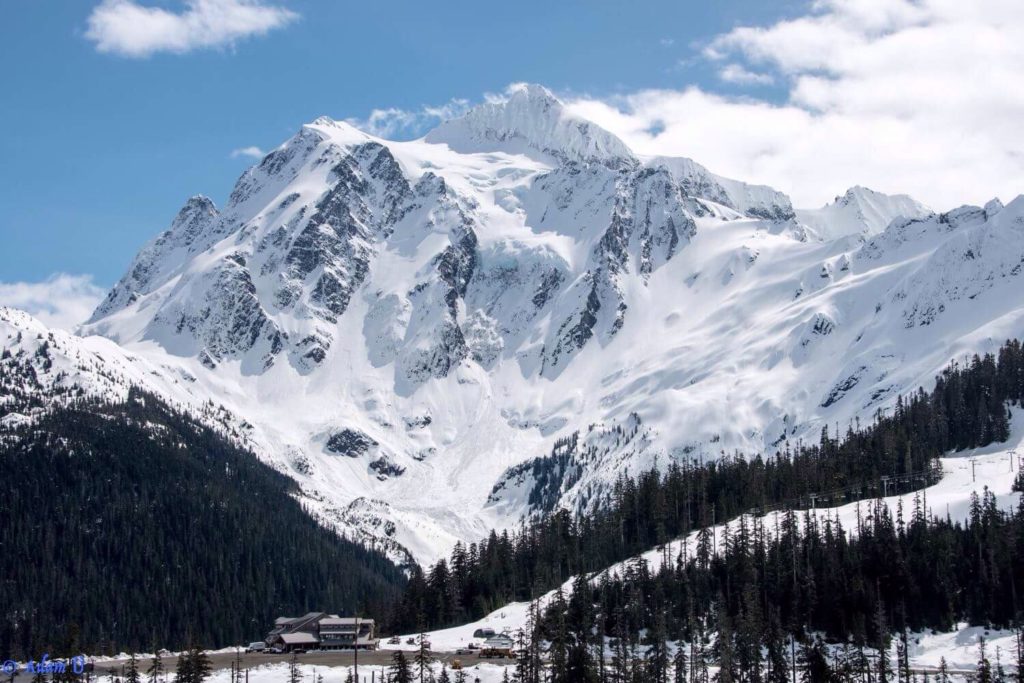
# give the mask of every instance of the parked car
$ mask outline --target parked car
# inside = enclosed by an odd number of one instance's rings
[[[410,637],[406,639],[406,644],[410,645],[414,645],[416,644],[416,640],[414,637]]]
[[[468,655],[473,653],[473,650],[468,647],[466,648],[459,648],[455,650],[455,655]]]
[[[291,652],[295,654],[305,654],[307,653],[307,649],[302,647],[296,647],[298,648],[293,648]]]
[[[265,652],[267,648],[266,644],[262,641],[254,641],[249,644],[245,649],[245,653],[260,653]]]
[[[283,654],[284,650],[279,647],[275,646],[270,648],[265,652],[272,654]]]
[[[468,649],[472,651],[475,650],[479,649],[480,645],[474,642],[470,642],[468,646]]]
[[[401,638],[397,635],[395,635],[390,638],[387,642],[392,645],[401,643]]]

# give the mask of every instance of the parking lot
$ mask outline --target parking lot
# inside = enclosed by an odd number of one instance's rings
[[[307,665],[332,667],[353,665],[356,659],[351,651],[313,651],[297,655],[298,662]],[[242,653],[237,656],[242,669],[254,668],[264,665],[290,661],[291,654]],[[476,653],[457,655],[453,652],[431,652],[433,657],[450,665],[453,660],[459,660],[464,664],[474,664],[480,661],[499,663],[511,660],[493,659],[481,659]],[[377,650],[367,651],[361,650],[358,654],[358,663],[370,665],[387,665],[391,663],[394,652],[390,650]],[[236,653],[218,653],[209,655],[213,670],[229,669],[236,660]],[[112,660],[95,664],[95,673],[104,675],[110,671],[119,675],[127,660]],[[168,671],[174,671],[176,666],[176,656],[164,657],[164,665]],[[138,667],[142,672],[149,667],[151,660],[147,658],[139,658]],[[407,651],[407,656],[411,657],[412,653]]]

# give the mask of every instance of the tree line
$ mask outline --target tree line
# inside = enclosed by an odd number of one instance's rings
[[[405,577],[384,555],[342,537],[317,522],[295,498],[295,482],[186,413],[171,408],[155,396],[133,389],[123,404],[71,398],[66,406],[49,408],[29,424],[4,428],[0,434],[0,468],[6,479],[0,503],[0,658],[33,658],[46,651],[54,656],[184,647],[190,643],[211,646],[250,641],[264,634],[276,616],[325,609],[342,613],[385,611],[398,595]]]
[[[838,519],[788,512],[775,515],[773,521],[741,518],[725,536],[717,553],[704,531],[654,572],[645,560],[632,560],[618,572],[576,577],[568,591],[560,587],[546,603],[531,602],[527,623],[519,633],[515,680],[524,683],[708,683],[772,683],[909,682],[918,678],[911,672],[909,633],[926,629],[951,630],[959,621],[1016,631],[1016,652],[992,653],[980,642],[976,682],[1024,681],[1019,663],[1024,660],[1024,620],[1018,586],[1024,585],[1024,498],[1014,511],[1000,511],[990,491],[974,497],[966,523],[927,514],[923,496],[915,496],[913,511],[896,510],[895,515],[881,502],[866,504],[851,535]],[[936,676],[939,681],[951,680],[944,664]],[[1015,488],[1024,491],[1024,476],[1019,476]]]
[[[416,568],[388,620],[397,632],[442,627],[474,620],[509,602],[529,600],[580,573],[593,572],[684,535],[751,511],[836,505],[919,489],[935,482],[941,474],[936,460],[946,452],[1005,440],[1009,434],[1009,405],[1024,399],[1024,352],[1019,341],[1007,341],[998,351],[948,366],[936,379],[935,388],[899,397],[890,413],[877,412],[870,425],[850,424],[841,436],[836,429],[823,428],[818,443],[785,444],[771,456],[734,454],[706,462],[692,458],[670,462],[664,470],[652,469],[634,478],[621,475],[604,502],[579,515],[562,509],[534,516],[513,530],[495,531],[479,543],[457,544],[450,556],[423,570]]]

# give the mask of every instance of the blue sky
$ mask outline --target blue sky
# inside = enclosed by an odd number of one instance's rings
[[[231,155],[232,150],[248,147],[274,148],[306,122],[323,113],[336,118],[365,117],[375,108],[413,109],[458,98],[476,100],[515,81],[539,81],[555,89],[604,93],[644,87],[666,87],[709,78],[703,62],[679,66],[695,54],[690,45],[760,13],[758,2],[735,2],[711,12],[706,2],[549,2],[486,3],[466,2],[286,2],[300,18],[284,27],[219,48],[135,58],[99,52],[85,34],[92,6],[85,1],[5,2],[0,23],[0,60],[4,65],[0,127],[9,133],[0,138],[0,205],[4,248],[0,253],[0,281],[38,280],[56,271],[93,274],[100,285],[112,285],[141,244],[163,229],[187,196],[202,192],[220,203],[251,158]]]
[[[0,4],[0,194],[0,303],[22,303],[15,285],[37,284],[64,272],[103,289],[118,279],[139,247],[164,228],[187,197],[202,192],[220,204],[253,157],[231,152],[250,147],[272,149],[317,115],[366,120],[374,109],[392,108],[411,114],[458,99],[474,102],[519,80],[542,83],[641,151],[690,155],[719,172],[780,187],[805,203],[823,202],[858,181],[885,191],[911,191],[940,208],[1011,192],[1021,181],[1021,145],[1007,147],[1024,110],[1020,96],[1001,93],[1003,75],[1018,92],[1024,19],[1014,2],[983,0],[955,10],[939,0],[722,1],[530,1],[518,3],[270,0],[49,0]],[[186,27],[189,16],[238,7],[263,13],[220,27],[213,18]],[[132,13],[149,12],[146,28],[134,21]],[[988,94],[983,109],[973,88]],[[984,63],[988,78],[969,68]]]

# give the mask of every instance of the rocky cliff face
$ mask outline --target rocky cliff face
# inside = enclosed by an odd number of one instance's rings
[[[190,394],[209,397],[245,425],[246,438],[299,481],[323,518],[427,560],[495,525],[510,523],[535,503],[581,505],[595,501],[620,472],[735,449],[762,452],[831,424],[867,417],[930,377],[953,356],[1024,334],[1024,306],[1016,296],[1023,253],[1020,201],[935,215],[911,199],[854,188],[823,209],[796,212],[783,192],[720,177],[689,159],[639,157],[608,131],[571,115],[552,94],[540,86],[523,86],[412,142],[387,142],[326,118],[314,121],[244,174],[220,211],[204,197],[191,198],[166,231],[143,249],[83,331],[118,342],[131,355],[188,381]],[[526,462],[557,452],[561,476]]]

